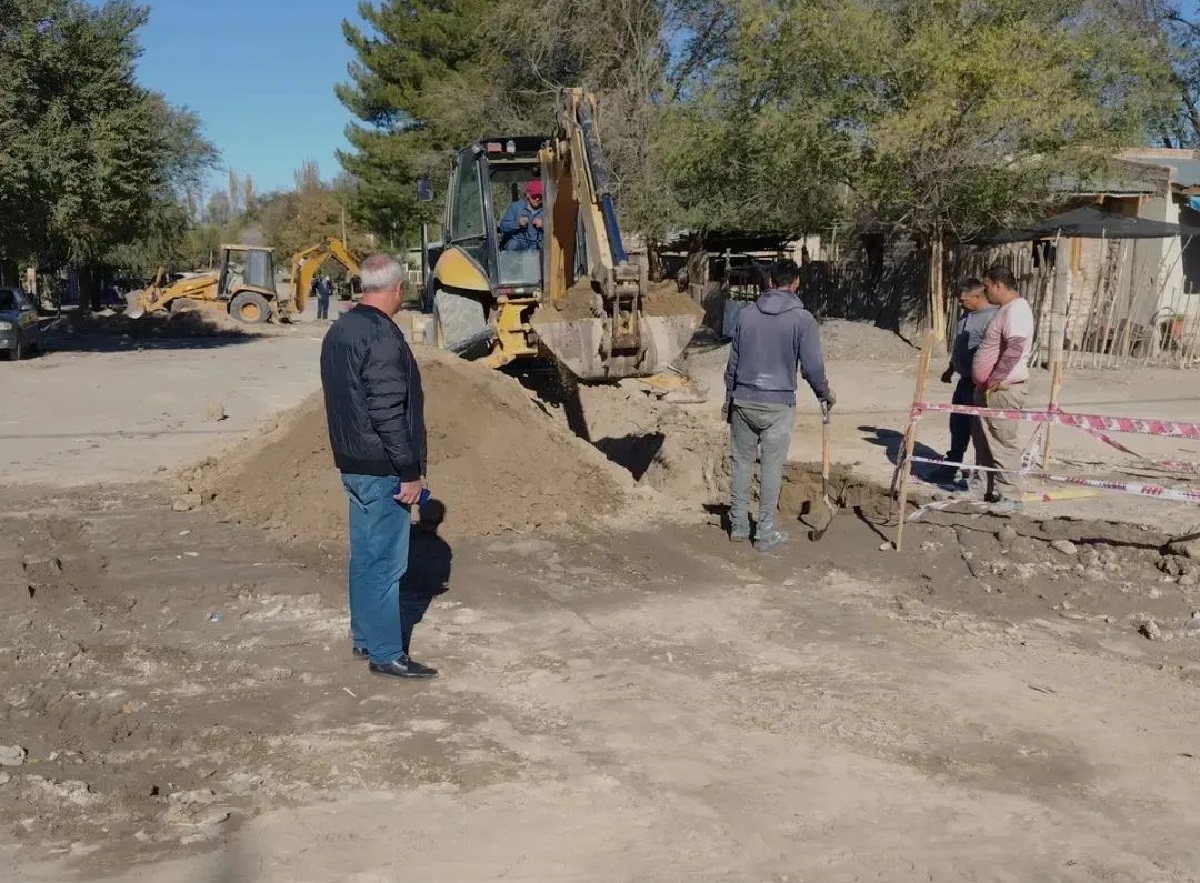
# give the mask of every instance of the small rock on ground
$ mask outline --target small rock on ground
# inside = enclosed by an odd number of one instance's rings
[[[191,493],[182,495],[175,500],[171,508],[177,512],[189,512],[198,509],[202,504],[202,497],[198,494]]]
[[[1171,636],[1169,632],[1163,632],[1157,623],[1153,620],[1145,620],[1139,628],[1139,633],[1151,641],[1169,641]]]
[[[1075,544],[1068,540],[1058,540],[1051,543],[1051,548],[1065,555],[1073,555],[1077,554],[1077,548]]]
[[[0,765],[7,766],[19,766],[24,763],[27,753],[25,749],[18,745],[12,745],[10,746],[0,746]]]
[[[222,404],[214,401],[209,401],[204,404],[203,418],[205,422],[213,423],[220,422],[228,418],[228,414]]]
[[[1172,542],[1169,546],[1167,550],[1173,554],[1182,556],[1192,560],[1200,560],[1200,539],[1194,539],[1190,540],[1183,540]]]

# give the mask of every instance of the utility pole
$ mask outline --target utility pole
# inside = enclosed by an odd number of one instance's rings
[[[345,218],[345,211],[344,204],[341,205],[341,238],[343,243],[347,244]]]

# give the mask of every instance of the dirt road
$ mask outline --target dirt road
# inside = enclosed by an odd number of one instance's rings
[[[983,517],[912,527],[908,554],[881,551],[870,488],[817,545],[802,539],[767,557],[726,542],[716,520],[622,530],[619,519],[487,540],[419,538],[416,583],[432,601],[413,653],[443,669],[438,682],[401,685],[371,677],[348,653],[343,546],[320,535],[286,548],[207,505],[192,513],[171,512],[172,489],[146,482],[107,488],[11,488],[0,493],[0,746],[22,746],[22,764],[0,768],[0,879],[21,883],[80,880],[130,883],[507,880],[610,881],[1190,881],[1199,878],[1200,670],[1188,615],[1200,607],[1197,562],[1163,553],[1164,534],[1088,523]],[[261,360],[305,359],[300,340],[254,342]],[[157,371],[174,353],[129,356],[142,371]],[[1150,641],[1137,630],[1148,617],[1174,640]],[[256,401],[292,393],[265,384]],[[164,465],[184,448],[153,452]]]
[[[0,789],[0,820],[20,849],[2,875],[5,880],[307,881],[460,880],[1191,880],[1197,872],[1195,779],[1200,770],[1200,673],[1189,638],[1159,645],[1091,618],[1131,606],[1118,581],[1099,587],[1080,580],[1086,619],[1067,620],[1037,597],[1043,586],[972,578],[953,532],[923,528],[924,561],[864,553],[873,536],[858,520],[844,519],[820,546],[798,545],[774,559],[726,545],[715,527],[454,547],[449,591],[437,597],[418,636],[418,651],[444,669],[440,682],[418,686],[380,682],[347,656],[341,561],[314,548],[285,554],[199,513],[163,515],[165,500],[150,495],[37,499],[4,499],[4,735],[30,752]],[[1132,572],[1133,606],[1150,605],[1148,568]],[[445,563],[447,550],[427,547],[422,560]]]
[[[267,414],[296,405],[319,384],[317,357],[321,328],[295,326],[286,334],[265,336],[125,339],[101,335],[60,336],[46,354],[0,368],[0,466],[12,480],[67,486],[93,482],[142,480],[157,469],[174,469],[254,429]],[[223,410],[227,417],[218,420],[215,408]]]

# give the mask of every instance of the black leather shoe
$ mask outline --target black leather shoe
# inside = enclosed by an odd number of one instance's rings
[[[373,673],[407,679],[430,679],[438,676],[438,671],[415,661],[406,655],[403,655],[390,664],[383,664],[369,663],[369,670]]]
[[[352,653],[355,660],[365,660],[369,659],[369,653],[366,649],[362,649],[355,647],[357,648],[352,648]]]

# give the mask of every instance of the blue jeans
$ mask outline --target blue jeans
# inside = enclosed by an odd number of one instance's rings
[[[410,509],[394,499],[399,483],[398,478],[342,473],[342,482],[349,499],[350,560],[349,565],[349,600],[352,638],[355,648],[368,650],[371,663],[389,664],[407,652],[406,638],[411,632],[411,623],[407,630],[402,627],[399,582],[407,570],[411,527]]]

